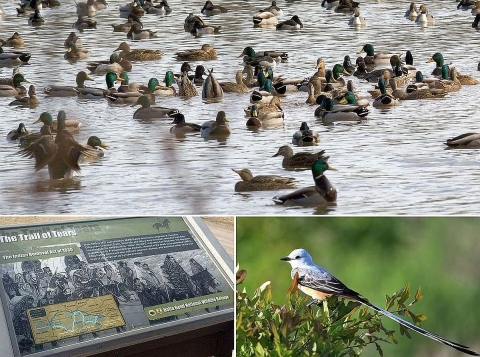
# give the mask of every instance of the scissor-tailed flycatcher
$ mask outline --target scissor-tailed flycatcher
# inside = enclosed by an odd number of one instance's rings
[[[400,318],[393,314],[370,303],[365,299],[360,296],[360,294],[350,289],[323,268],[313,263],[311,256],[305,249],[295,249],[287,256],[280,259],[290,263],[292,268],[291,273],[292,280],[298,273],[298,288],[306,294],[317,300],[324,300],[333,295],[356,301],[388,317],[403,326],[415,331],[420,334],[449,346],[466,354],[478,356],[479,354],[471,350],[466,346],[450,341],[438,335],[423,329],[411,323]]]

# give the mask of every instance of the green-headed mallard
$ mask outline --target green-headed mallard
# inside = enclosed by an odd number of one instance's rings
[[[28,91],[28,95],[24,97],[17,98],[17,99],[9,103],[10,106],[28,106],[32,108],[37,106],[40,103],[38,97],[37,99],[35,87],[34,85],[30,85]]]
[[[72,63],[78,60],[90,58],[90,52],[88,49],[81,47],[79,48],[72,42],[71,41],[64,55],[64,58],[68,61]]]
[[[435,18],[428,12],[427,7],[423,4],[422,4],[419,9],[418,15],[416,19],[415,18],[415,22],[423,26],[431,25],[435,24]]]
[[[77,87],[70,86],[56,85],[51,85],[44,87],[44,93],[49,96],[60,97],[78,96],[78,88],[85,88],[85,81],[87,80],[94,81],[85,71],[79,71],[76,76],[76,81]]]
[[[276,175],[261,175],[253,176],[251,170],[247,169],[231,169],[239,175],[242,180],[235,183],[235,192],[260,191],[271,190],[288,189],[295,188],[296,182],[294,178],[287,177]]]
[[[14,129],[10,131],[7,135],[7,140],[10,141],[14,141],[19,140],[19,139],[28,135],[30,135],[30,133],[26,128],[24,124],[25,123],[20,123],[17,129]]]
[[[295,145],[302,146],[309,145],[313,145],[319,142],[320,138],[318,132],[311,130],[306,122],[302,122],[300,127],[299,130],[294,133],[292,139],[292,144]]]
[[[228,124],[228,119],[224,111],[219,111],[216,116],[216,120],[211,120],[204,122],[201,126],[200,133],[202,137],[206,137],[211,135],[215,135],[224,136],[230,135],[231,131]]]
[[[208,25],[197,20],[197,21],[194,22],[193,27],[190,33],[195,36],[200,36],[206,34],[215,34],[220,32],[221,26]]]
[[[328,97],[324,97],[322,101],[320,106],[315,110],[315,116],[321,117],[322,121],[326,123],[330,123],[338,121],[356,121],[363,120],[369,114],[369,110],[366,106],[358,105],[340,105],[334,106],[334,100]]]
[[[442,53],[438,52],[437,52],[433,54],[431,58],[427,60],[427,63],[435,62],[436,66],[432,72],[431,74],[435,76],[440,77],[442,76],[442,67],[444,64],[444,58]],[[451,67],[451,65],[448,66]]]
[[[123,58],[129,61],[145,61],[158,60],[162,58],[163,54],[160,50],[146,49],[131,49],[127,42],[121,42],[119,46],[114,51],[120,51],[120,58]]]
[[[280,147],[276,154],[271,157],[282,156],[284,157],[282,161],[282,167],[294,169],[295,168],[308,168],[319,158],[324,158],[325,149],[315,153],[307,152],[299,152],[294,154],[292,149],[289,145],[285,145]]]
[[[195,85],[188,77],[188,73],[185,71],[183,71],[179,80],[178,81],[179,92],[178,93],[179,97],[186,98],[186,99],[190,98],[194,96],[198,96],[198,92]]]
[[[264,27],[273,26],[271,27],[278,25],[279,22],[276,16],[272,13],[268,11],[264,12],[260,12],[254,15],[253,16],[253,25],[256,26],[266,26]]]
[[[279,16],[283,14],[283,10],[277,6],[277,2],[274,0],[269,7],[263,9],[258,11],[259,13],[264,12],[270,12],[276,16]]]
[[[367,21],[366,21],[365,17],[361,16],[359,8],[355,8],[352,15],[349,20],[348,24],[349,26],[358,27],[362,27],[367,25]]]
[[[178,109],[174,108],[161,107],[157,106],[151,106],[151,103],[147,95],[143,95],[138,98],[136,103],[131,105],[132,107],[134,106],[141,105],[141,108],[139,108],[134,112],[133,117],[135,119],[145,119],[166,118],[171,118],[174,114],[178,113]]]
[[[116,90],[114,86],[116,82],[121,82],[122,78],[118,76],[118,74],[114,72],[109,72],[105,74],[105,81],[108,89],[88,87],[80,87],[74,88],[77,92],[79,98],[86,99],[100,99],[104,98],[106,94],[115,92]]]
[[[300,189],[288,194],[274,197],[273,199],[275,203],[285,205],[299,205],[306,206],[335,203],[337,198],[337,191],[324,174],[325,170],[337,170],[328,164],[326,159],[322,158],[318,158],[311,166],[312,173],[315,186],[310,186]]]
[[[81,161],[82,162],[95,162],[99,160],[97,159],[104,157],[105,155],[104,151],[101,149],[107,149],[110,147],[102,141],[98,136],[90,136],[87,141],[86,147],[92,149],[88,151],[86,155],[82,154]]]
[[[85,30],[86,29],[96,29],[97,23],[98,22],[87,16],[84,16],[78,15],[77,21],[72,25],[72,29],[73,27],[81,32]]]
[[[235,83],[231,82],[221,82],[219,83],[223,90],[223,92],[232,93],[245,93],[249,91],[249,89],[245,83],[244,82],[243,78],[243,74],[241,70],[240,70],[236,72],[236,81]]]
[[[327,70],[325,74],[326,83],[330,83],[334,88],[343,87],[346,85],[345,79],[339,75],[343,74],[348,75],[350,74],[344,69],[343,65],[339,64],[335,64],[332,70]]]
[[[204,5],[201,11],[201,13],[207,16],[211,16],[220,14],[228,12],[228,9],[224,7],[219,5],[214,5],[211,0],[207,0]]]
[[[392,95],[387,92],[386,83],[385,79],[382,76],[378,81],[378,86],[380,90],[381,94],[376,98],[375,99],[372,105],[375,107],[382,108],[396,106],[399,104],[399,100]]]
[[[222,98],[223,96],[223,90],[216,78],[214,77],[213,73],[213,69],[209,69],[211,70],[208,70],[208,75],[206,79],[204,81],[202,88],[202,98],[205,99],[213,99]]]
[[[450,148],[480,148],[480,134],[478,133],[465,133],[460,135],[453,138],[447,139],[446,143],[444,144],[446,145]]]
[[[183,134],[193,132],[199,132],[202,126],[194,123],[187,123],[185,120],[185,116],[181,113],[177,113],[171,116],[174,118],[174,119],[172,123],[174,126],[170,128],[170,133],[175,134]]]
[[[217,59],[217,53],[215,49],[209,44],[203,44],[200,49],[188,49],[180,52],[176,52],[175,55],[177,60],[186,61],[198,61],[213,60]]]
[[[366,65],[385,65],[390,64],[390,59],[393,54],[391,53],[379,52],[375,52],[374,46],[372,44],[366,43],[358,53],[367,53],[364,57],[364,61]]]
[[[24,47],[24,41],[20,34],[18,32],[14,32],[14,34],[6,40],[6,45],[9,46],[16,48],[23,47]]]
[[[415,100],[422,99],[441,98],[445,96],[448,92],[442,89],[431,89],[427,86],[423,87],[409,86],[410,90],[407,92],[397,88],[397,86],[393,78],[390,81],[390,86],[392,90],[392,95],[400,100]]]
[[[258,90],[253,91],[250,97],[250,103],[255,104],[261,104],[261,105],[270,103],[271,100],[273,96],[272,91],[272,81],[269,79],[267,79],[264,84],[263,87]]]
[[[288,58],[288,53],[281,51],[265,51],[257,52],[250,46],[246,46],[242,52],[239,57],[243,57],[243,62],[253,67],[260,66],[265,67],[263,68],[272,67],[272,68],[276,67],[277,63]]]
[[[21,73],[17,73],[13,76],[12,81],[12,85],[4,84],[0,84],[0,97],[3,97],[18,96],[20,91],[19,90],[21,87],[21,83],[26,82],[28,82]]]
[[[276,26],[277,31],[278,30],[295,30],[303,28],[303,24],[299,18],[298,15],[292,15],[291,19],[279,22]]]
[[[404,17],[405,17],[412,21],[416,20],[416,19],[418,15],[418,10],[416,4],[413,2],[412,2],[409,7],[409,9],[405,12]]]
[[[147,94],[151,94],[157,96],[174,96],[177,94],[176,90],[173,86],[173,82],[174,76],[172,71],[167,71],[164,78],[165,86],[160,85],[160,83],[156,77],[150,78],[150,79],[146,87],[142,86],[140,89],[140,91]]]
[[[4,47],[0,47],[0,66],[10,66],[14,65],[14,66],[28,63],[31,57],[30,53],[14,51],[9,52],[5,52],[3,48]]]

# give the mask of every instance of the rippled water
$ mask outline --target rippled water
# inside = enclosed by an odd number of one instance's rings
[[[84,123],[76,139],[82,142],[95,133],[111,146],[107,156],[97,164],[86,164],[73,180],[50,180],[46,169],[35,173],[32,160],[18,156],[16,144],[0,141],[0,214],[33,214],[50,213],[73,214],[300,214],[323,213],[344,215],[359,214],[472,214],[480,212],[478,181],[480,150],[444,150],[443,142],[448,138],[469,131],[478,131],[478,86],[469,86],[440,100],[406,101],[391,110],[372,109],[367,121],[325,126],[314,117],[314,108],[304,104],[307,94],[303,92],[289,94],[282,101],[285,112],[285,125],[280,128],[251,131],[246,128],[243,110],[249,103],[249,94],[226,94],[221,102],[204,103],[200,97],[190,99],[168,98],[157,100],[156,104],[179,108],[190,122],[200,123],[214,118],[218,110],[226,110],[233,133],[225,141],[205,140],[198,135],[190,135],[183,139],[171,137],[169,120],[139,122],[132,119],[135,108],[111,106],[104,100],[86,101],[73,98],[45,98],[41,89],[48,84],[73,84],[77,71],[86,69],[86,59],[71,65],[63,59],[63,43],[76,19],[74,1],[62,1],[62,7],[44,10],[45,24],[39,27],[28,26],[26,17],[16,17],[16,1],[1,2],[5,13],[0,21],[0,38],[7,38],[16,30],[25,38],[25,49],[32,52],[31,64],[20,67],[23,74],[36,85],[41,104],[35,109],[8,107],[11,98],[0,98],[3,135],[23,121],[29,129],[42,111],[56,112],[63,107],[69,117],[79,118]],[[190,12],[199,13],[205,1],[169,1],[173,12],[168,16],[145,15],[142,19],[145,28],[159,31],[157,38],[132,42],[132,48],[161,49],[165,54],[160,61],[135,63],[129,76],[132,81],[145,83],[154,75],[161,79],[167,70],[179,71],[181,63],[174,59],[174,52],[208,43],[217,49],[218,59],[203,64],[214,69],[218,81],[234,81],[235,71],[242,68],[239,55],[247,44],[259,49],[281,49],[289,51],[290,59],[276,68],[275,73],[287,77],[304,77],[313,74],[317,57],[323,57],[328,67],[341,62],[347,53],[354,59],[364,43],[373,43],[376,49],[397,52],[412,51],[417,68],[429,74],[434,64],[425,62],[434,52],[441,51],[447,62],[454,62],[459,71],[480,77],[477,72],[479,35],[470,25],[474,18],[469,12],[457,10],[454,1],[436,1],[428,6],[437,19],[436,25],[423,28],[402,17],[410,1],[383,2],[367,1],[361,3],[361,13],[367,18],[368,26],[358,30],[348,26],[349,16],[320,8],[320,1],[277,1],[284,11],[283,20],[297,13],[304,24],[304,29],[297,31],[277,31],[273,28],[253,28],[251,16],[258,9],[269,5],[269,1],[218,1],[233,11],[206,19],[207,23],[223,26],[220,34],[196,38],[183,30],[183,21]],[[230,168],[250,168],[254,174],[281,174],[296,177],[302,187],[312,184],[310,171],[289,172],[282,169],[280,157],[272,157],[279,147],[290,142],[301,121],[305,121],[322,135],[318,146],[293,151],[327,149],[331,164],[339,170],[326,175],[338,190],[337,206],[326,208],[276,206],[271,198],[281,192],[268,191],[239,194],[232,189],[239,178]],[[108,9],[97,12],[98,27],[79,34],[84,46],[92,52],[91,59],[106,59],[125,37],[125,33],[114,33],[109,25],[124,22],[118,16],[118,7],[126,2],[110,0]],[[367,96],[372,85],[353,79],[361,95]],[[103,76],[95,76],[94,86],[105,87]],[[12,68],[0,68],[0,77],[10,76]]]

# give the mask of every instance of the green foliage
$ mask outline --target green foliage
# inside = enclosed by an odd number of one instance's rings
[[[358,303],[340,298],[331,298],[327,301],[316,304],[309,304],[309,297],[299,292],[287,291],[287,303],[281,306],[274,303],[272,299],[272,287],[270,282],[266,282],[256,290],[251,297],[245,289],[239,290],[237,284],[237,320],[236,325],[237,357],[258,356],[284,357],[293,356],[328,356],[349,357],[360,356],[364,348],[369,345],[374,345],[379,355],[384,356],[381,344],[391,342],[398,344],[394,331],[388,330],[383,326],[380,314]],[[386,309],[396,306],[396,313],[407,315],[417,324],[427,318],[421,314],[415,314],[410,311],[411,306],[422,299],[419,287],[412,302],[405,304],[410,296],[410,285],[407,286],[386,299]],[[409,337],[407,329],[401,329],[401,333]],[[240,271],[245,274],[238,284],[246,277],[246,272]]]

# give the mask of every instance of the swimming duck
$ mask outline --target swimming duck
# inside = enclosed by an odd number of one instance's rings
[[[253,105],[256,106],[257,114],[258,119],[262,122],[263,126],[275,126],[283,124],[284,119],[284,115],[280,100],[278,97],[272,97],[269,103],[259,107],[257,103]]]
[[[13,76],[12,81],[12,85],[6,84],[0,84],[0,97],[5,97],[16,96],[20,95],[21,89],[22,88],[21,83],[26,82],[28,82],[21,73],[17,73]]]
[[[265,27],[278,25],[279,22],[276,16],[271,12],[267,11],[265,12],[260,12],[254,15],[253,18],[253,25],[256,27],[261,27],[265,26]]]
[[[417,18],[418,14],[418,10],[416,4],[413,2],[412,2],[409,7],[409,8],[405,13],[404,17],[408,18],[408,19],[413,21]]]
[[[177,113],[171,116],[174,118],[174,119],[172,123],[174,126],[170,128],[170,133],[175,134],[183,134],[191,132],[199,132],[201,128],[201,125],[196,124],[192,123],[186,123],[184,114],[180,113]]]
[[[343,64],[342,64],[345,71],[348,72],[349,75],[351,75],[355,72],[356,68],[357,67],[353,65],[351,61],[351,59],[349,55],[345,55],[344,57]]]
[[[434,82],[435,84],[435,88],[440,88],[445,90],[449,92],[452,92],[460,90],[461,86],[461,84],[457,77],[457,72],[454,66],[450,67],[446,65],[442,65],[442,79]]]
[[[446,143],[444,144],[446,145],[450,148],[480,148],[480,134],[478,133],[467,133],[459,135],[453,138],[447,139]]]
[[[114,72],[120,74],[121,72],[131,70],[131,63],[125,59],[121,59],[118,53],[112,53],[108,61],[103,60],[97,61],[92,61],[87,63],[87,67],[90,72],[97,74],[104,74],[110,72]],[[130,64],[130,69],[128,69],[128,64]]]
[[[298,15],[294,15],[291,19],[280,22],[276,25],[276,29],[279,30],[294,30],[303,28],[303,24],[299,18]]]
[[[95,17],[96,15],[97,9],[97,5],[95,0],[87,0],[86,2],[82,2],[76,3],[76,10],[77,16],[82,16]]]
[[[224,7],[219,5],[214,5],[211,0],[207,0],[204,5],[201,11],[201,13],[207,16],[211,16],[220,14],[228,12],[228,9]]]
[[[428,11],[426,6],[422,4],[419,9],[419,12],[415,22],[423,26],[431,25],[435,24],[435,18]]]
[[[173,80],[174,76],[172,71],[167,71],[164,78],[165,86],[161,86],[157,78],[151,78],[148,83],[146,87],[141,87],[139,91],[157,96],[175,96],[177,93],[173,85]]]
[[[129,14],[126,22],[121,24],[111,24],[112,28],[113,28],[113,32],[123,32],[128,33],[130,30],[134,22],[139,23],[142,28],[144,26],[143,25],[139,18],[135,15],[133,14]]]
[[[275,16],[279,16],[283,14],[283,10],[277,6],[277,2],[274,0],[269,7],[263,9],[258,11],[260,13],[265,12],[269,12],[275,15]]]
[[[475,7],[471,10],[472,15],[476,16],[476,15],[480,13],[480,2],[476,1],[475,3]]]
[[[146,49],[131,49],[129,45],[125,42],[121,42],[120,45],[113,51],[121,51],[119,55],[120,57],[129,61],[145,61],[158,60],[162,58],[163,54],[160,50]]]
[[[94,162],[98,161],[99,158],[103,158],[105,155],[104,151],[101,149],[108,149],[109,147],[108,145],[103,142],[102,141],[99,137],[95,136],[90,136],[87,141],[86,147],[90,149],[87,155],[82,154],[82,156],[80,160],[82,162]]]
[[[337,95],[334,97],[334,101],[342,106],[343,104],[350,105],[366,106],[370,105],[368,100],[364,98],[360,98],[354,90],[354,88],[353,81],[349,80],[345,89],[341,91],[337,91]]]
[[[272,91],[272,83],[270,79],[266,79],[264,84],[263,87],[258,90],[254,90],[250,96],[250,103],[253,104],[269,104],[273,96]]]
[[[177,60],[186,61],[196,61],[213,60],[217,59],[217,53],[215,49],[211,45],[207,44],[203,44],[200,49],[188,49],[181,52],[176,52],[175,55]]]
[[[32,26],[40,26],[40,25],[44,24],[45,21],[43,17],[41,16],[40,11],[39,9],[35,9],[34,13],[30,17],[28,20],[28,24]]]
[[[68,132],[73,133],[77,132],[82,124],[79,120],[73,119],[66,119],[66,114],[64,110],[60,110],[57,115],[57,119],[54,120],[49,112],[42,112],[40,116],[33,124],[36,124],[42,122],[44,126],[50,127],[52,133],[58,132],[59,128],[66,129]]]
[[[327,84],[330,83],[334,88],[343,87],[346,85],[345,79],[339,75],[342,75],[340,74],[349,75],[349,73],[344,69],[343,65],[339,64],[335,64],[331,71],[327,70],[325,74],[325,79]]]
[[[319,107],[315,110],[314,115],[321,118],[323,122],[328,123],[332,123],[338,121],[357,121],[362,120],[367,117],[370,112],[366,106],[358,105],[334,105],[334,100],[328,97],[324,97]]]
[[[168,118],[179,112],[177,108],[170,108],[164,107],[152,106],[148,96],[143,95],[138,98],[137,103],[130,105],[133,106],[141,105],[141,108],[139,108],[134,112],[133,117],[135,119],[145,119],[164,118]]]
[[[215,26],[206,24],[201,22],[197,20],[197,21],[194,22],[193,27],[190,33],[195,36],[200,36],[206,34],[215,34],[220,32],[221,26]]]
[[[40,102],[36,95],[35,87],[34,85],[30,85],[28,91],[28,96],[18,98],[15,100],[9,103],[10,106],[28,106],[32,108],[36,107]]]
[[[329,165],[326,159],[322,158],[318,158],[311,166],[312,173],[315,186],[310,186],[300,189],[288,194],[274,197],[273,199],[275,203],[285,205],[303,205],[311,206],[309,205],[331,204],[336,202],[337,196],[337,191],[324,174],[325,170],[337,170]]]
[[[277,59],[282,60],[282,55],[285,56],[283,53],[275,51],[265,51],[257,53],[251,46],[246,46],[242,52],[239,57],[243,56],[243,60],[244,64],[247,64],[253,67],[260,66],[264,67],[264,68],[268,67],[272,67],[272,68],[276,67]],[[277,57],[270,56],[270,53]]]
[[[136,104],[139,97],[146,95],[138,91],[121,92],[115,91],[105,92],[104,97],[108,100],[109,104],[120,105],[132,105]],[[148,96],[151,103],[155,103],[155,99],[154,95],[147,95]]]
[[[204,122],[201,126],[200,133],[202,137],[206,137],[211,135],[215,135],[224,136],[230,135],[231,131],[228,124],[228,119],[224,111],[218,111],[215,121],[211,120]]]
[[[157,31],[153,31],[148,29],[143,29],[141,25],[138,23],[134,22],[131,26],[129,31],[126,36],[128,38],[134,40],[149,39],[155,37],[157,37],[156,34]]]
[[[125,71],[120,74],[119,78],[121,78],[121,82],[119,86],[117,87],[116,92],[138,92],[142,86],[138,83],[134,82],[130,82],[130,79],[127,72],[126,73]]]
[[[75,62],[78,60],[85,59],[90,57],[90,52],[88,49],[82,48],[84,47],[78,48],[72,41],[64,55],[64,58],[71,63]]]
[[[255,130],[262,126],[262,122],[261,121],[258,117],[258,106],[255,104],[246,109],[245,111],[246,115],[249,115],[249,118],[247,119],[246,126],[251,129]]]
[[[163,14],[170,14],[172,11],[167,1],[168,0],[163,0],[159,2],[159,4],[154,6],[152,3],[152,5],[144,6],[147,14],[154,14],[158,15]]]
[[[142,6],[142,4],[140,0],[134,0],[130,3],[128,3],[124,5],[119,6],[119,17],[123,18],[127,18],[132,14],[138,17],[138,18],[142,17],[145,13],[145,11]]]
[[[77,87],[70,86],[56,85],[51,85],[44,87],[44,93],[49,96],[60,97],[64,97],[75,96],[79,95],[78,94],[77,88],[85,88],[85,81],[88,80],[93,81],[93,78],[89,77],[85,71],[79,71],[76,76],[76,81]]]
[[[354,9],[358,7],[359,5],[359,3],[355,1],[349,0],[339,0],[339,3],[334,9],[335,12],[344,13],[350,13],[354,11]]]
[[[428,86],[420,88],[416,86],[412,91],[413,87],[409,86],[409,92],[397,89],[397,85],[393,78],[390,81],[390,86],[392,90],[392,95],[396,98],[403,100],[416,100],[421,99],[440,98],[444,97],[447,93],[447,91],[440,89],[430,89]]]
[[[372,105],[379,108],[384,108],[393,106],[397,106],[399,104],[399,100],[396,98],[391,94],[387,93],[386,86],[386,82],[385,80],[382,76],[378,81],[378,86],[380,90],[381,94],[375,99]]]
[[[292,149],[289,145],[284,145],[279,148],[278,152],[271,157],[281,156],[280,155],[284,157],[282,161],[282,167],[294,169],[295,168],[309,168],[318,158],[322,158],[327,159],[324,157],[325,149],[315,153],[305,152],[299,152],[294,154]]]
[[[24,64],[28,63],[31,57],[31,53],[13,51],[9,52],[5,52],[3,48],[1,46],[0,48],[0,66],[8,66]]]
[[[367,24],[366,18],[362,16],[361,17],[359,8],[357,7],[356,9],[355,7],[353,13],[348,22],[349,26],[360,27],[366,26]]]
[[[390,59],[393,54],[391,53],[379,52],[375,52],[374,47],[372,44],[365,44],[362,48],[358,53],[367,53],[364,57],[364,61],[366,65],[383,65],[390,64]]]
[[[18,32],[14,32],[14,34],[6,40],[5,45],[10,46],[15,48],[24,47],[24,41],[23,39]]]
[[[81,16],[79,15],[76,22],[72,25],[72,29],[73,27],[81,32],[85,30],[86,29],[96,29],[97,23],[98,22],[92,19],[87,16]]]
[[[198,92],[196,88],[194,83],[188,78],[188,75],[186,71],[183,71],[181,76],[179,80],[178,81],[179,92],[178,93],[179,97],[188,98],[199,95],[198,94]]]
[[[213,69],[210,69],[207,77],[204,81],[202,88],[202,98],[205,99],[211,99],[222,98],[223,96],[223,90],[216,78],[214,77],[213,73]]]
[[[241,181],[236,182],[235,187],[235,191],[237,192],[258,191],[271,190],[288,189],[295,188],[296,182],[294,178],[287,177],[276,175],[261,175],[253,176],[251,170],[247,169],[231,169],[235,172],[241,177]]]
[[[14,141],[18,140],[22,137],[24,137],[30,134],[30,133],[26,128],[24,124],[25,123],[20,123],[17,129],[14,129],[10,131],[7,135],[7,140],[10,141]]]
[[[245,93],[249,91],[249,89],[245,84],[243,80],[243,72],[241,71],[237,71],[236,74],[236,82],[221,82],[219,83],[224,92],[229,93]]]
[[[186,32],[190,32],[193,30],[195,22],[200,22],[200,24],[205,24],[201,16],[190,13],[186,18],[184,22],[184,29]]]
[[[294,133],[292,139],[292,144],[300,146],[309,145],[313,145],[319,142],[320,138],[318,132],[311,130],[306,122],[302,122],[300,127],[299,130]]]
[[[116,82],[120,82],[124,79],[120,78],[117,73],[113,72],[108,72],[105,76],[105,81],[108,89],[89,87],[79,87],[75,88],[77,92],[78,97],[85,99],[101,99],[105,97],[105,95],[116,91],[115,86],[114,88]]]
[[[69,47],[71,43],[74,43],[78,48],[82,47],[82,43],[80,38],[77,36],[76,32],[70,32],[69,36],[67,38],[64,42],[64,47],[67,48]]]

